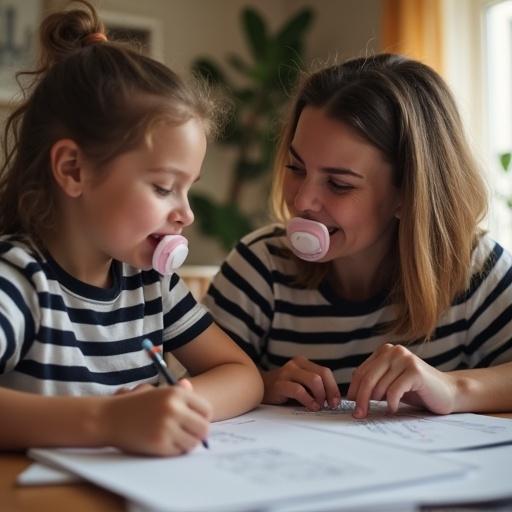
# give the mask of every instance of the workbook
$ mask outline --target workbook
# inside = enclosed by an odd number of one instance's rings
[[[382,489],[422,482],[434,482],[459,477],[472,469],[469,465],[434,454],[418,452],[325,431],[299,427],[277,420],[245,416],[213,424],[208,435],[209,451],[200,445],[192,452],[181,457],[161,458],[128,455],[112,449],[34,449],[29,451],[29,455],[39,461],[56,465],[123,496],[143,507],[160,512],[207,512],[252,511],[271,506],[288,505],[318,498],[352,496],[374,489]]]

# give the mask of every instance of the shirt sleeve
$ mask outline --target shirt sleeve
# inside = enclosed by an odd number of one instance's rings
[[[512,361],[512,256],[496,243],[487,256],[481,272],[473,277],[466,315],[466,320],[469,326],[467,345],[470,367],[488,367]]]
[[[163,301],[164,315],[163,319],[164,325],[163,335],[164,347],[166,353],[186,344],[194,339],[211,325],[213,321],[211,316],[205,307],[197,303],[183,280],[177,274],[173,274],[169,277],[162,279],[162,289],[167,291],[163,295]]]
[[[215,321],[256,363],[260,361],[272,322],[274,307],[274,299],[271,268],[271,256],[265,249],[265,243],[249,245],[241,241],[229,255],[211,284],[204,302],[209,309]]]
[[[33,343],[39,329],[40,319],[40,308],[38,294],[33,284],[24,274],[21,269],[0,258],[0,375],[13,369],[29,350]]]

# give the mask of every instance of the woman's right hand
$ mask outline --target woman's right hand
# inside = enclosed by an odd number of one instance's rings
[[[126,452],[150,455],[165,456],[179,455],[190,451],[200,442],[207,437],[209,423],[212,413],[210,404],[193,391],[189,382],[182,384],[175,386],[166,386],[158,388],[138,389],[110,397],[105,402],[104,414],[100,420],[104,426],[105,445],[114,446]]]
[[[333,374],[330,369],[316,364],[301,356],[297,356],[290,360],[280,368],[261,373],[265,387],[263,402],[269,404],[282,404],[291,399],[296,400],[311,411],[319,411],[327,400],[328,406],[333,408],[338,406],[341,398],[339,390]]]

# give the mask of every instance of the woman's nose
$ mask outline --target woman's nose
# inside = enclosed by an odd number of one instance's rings
[[[318,211],[321,207],[321,203],[317,189],[315,185],[306,179],[301,185],[296,194],[294,202],[295,207],[299,211],[305,211],[309,210],[314,211]]]

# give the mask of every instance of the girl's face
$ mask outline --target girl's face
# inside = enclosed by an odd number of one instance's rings
[[[82,198],[82,215],[88,238],[106,257],[120,260],[142,269],[151,269],[152,254],[161,236],[171,234],[180,234],[183,228],[193,222],[194,217],[189,205],[187,195],[192,184],[198,180],[206,149],[206,136],[201,123],[194,118],[179,126],[160,123],[152,132],[150,144],[144,143],[135,149],[122,154],[107,165],[99,179],[92,168]]]
[[[329,118],[322,109],[307,107],[301,113],[295,133],[289,149],[289,159],[284,178],[284,198],[289,211],[294,215],[318,221],[326,225],[330,234],[330,249],[321,261],[330,261],[340,258],[355,258],[359,261],[365,261],[365,256],[385,255],[389,249],[395,229],[400,204],[399,191],[392,183],[392,169],[379,150],[342,122]]]

